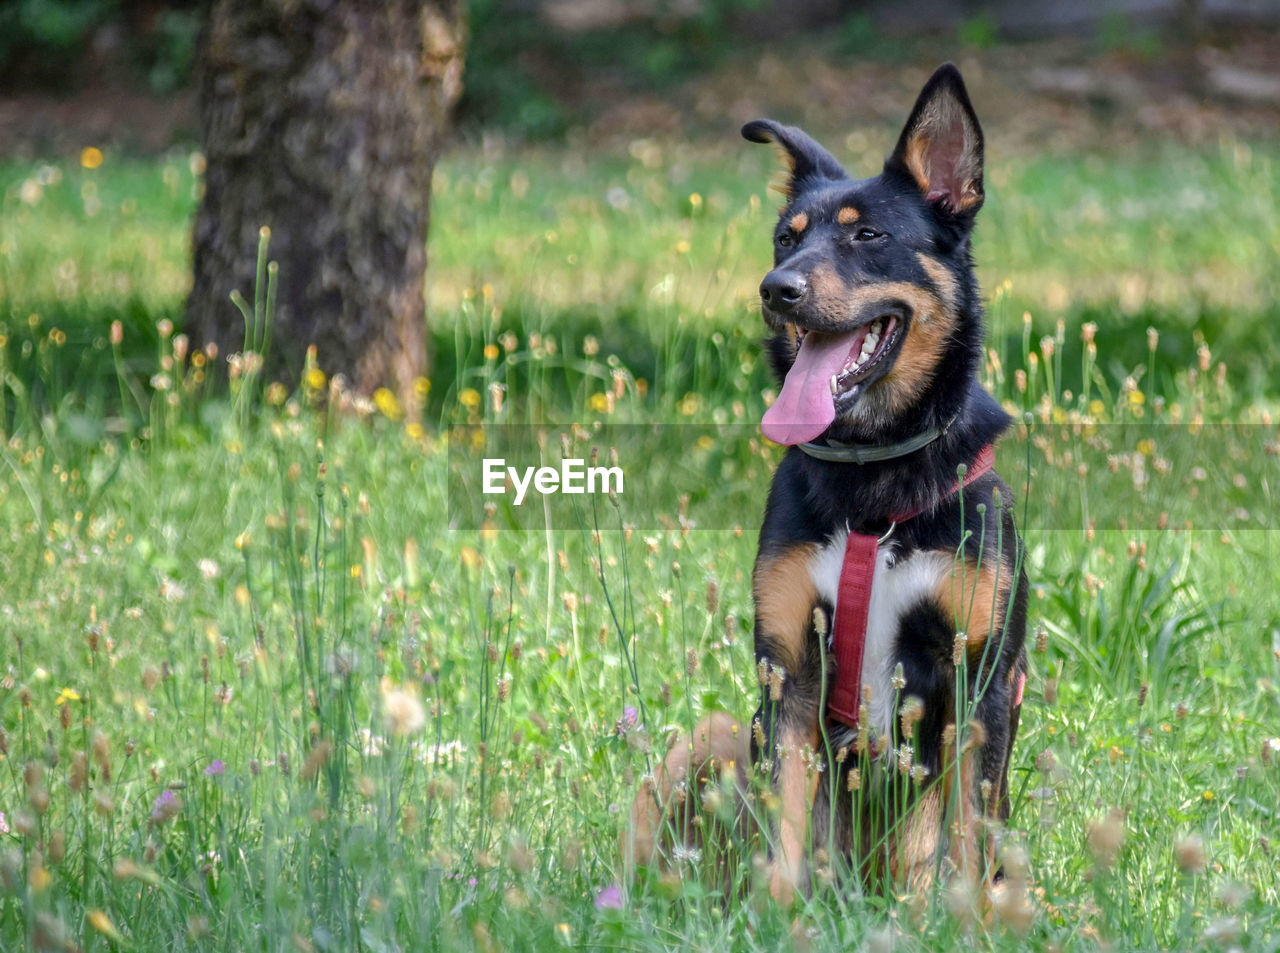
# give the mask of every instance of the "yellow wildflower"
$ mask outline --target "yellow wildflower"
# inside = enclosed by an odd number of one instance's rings
[[[87,918],[90,924],[99,932],[118,942],[124,939],[112,922],[107,914],[103,910],[95,908],[87,913]]]
[[[374,394],[374,401],[379,411],[386,417],[393,420],[399,420],[403,415],[399,402],[394,393],[384,387],[376,390]]]

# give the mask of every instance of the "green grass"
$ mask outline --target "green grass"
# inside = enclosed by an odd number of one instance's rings
[[[596,157],[572,150],[456,158],[440,172],[431,251],[435,369],[425,421],[320,411],[310,389],[209,396],[203,369],[155,324],[181,315],[194,178],[187,158],[78,167],[0,166],[0,535],[0,813],[0,947],[7,949],[776,949],[780,947],[899,949],[1277,949],[1280,753],[1263,747],[1280,729],[1280,550],[1273,529],[1277,227],[1274,148],[1237,145],[1113,161],[1088,156],[1013,160],[994,168],[977,251],[990,302],[993,353],[983,377],[1011,409],[1031,415],[1006,442],[1000,465],[1025,504],[1032,628],[1048,635],[1033,661],[1011,779],[1016,802],[1005,840],[1026,850],[1033,918],[1026,938],[999,921],[970,935],[941,892],[908,899],[826,889],[793,912],[772,906],[746,862],[739,893],[726,898],[698,864],[628,889],[625,910],[596,909],[593,898],[621,876],[616,838],[635,789],[672,734],[718,706],[745,717],[757,694],[750,644],[753,537],[775,452],[752,438],[770,383],[755,346],[761,330],[750,303],[767,258],[769,151],[634,143],[629,155]],[[575,421],[614,438],[635,486],[619,500],[523,515],[532,531],[494,531],[454,477],[469,458],[450,440],[483,423],[547,424],[553,456],[558,425]],[[1113,808],[1123,812],[1124,844],[1112,867],[1095,861],[1088,830]],[[614,730],[627,705],[643,707],[643,734]],[[1081,343],[1082,321],[1097,322],[1095,357]],[[642,444],[625,426],[667,424]],[[1185,860],[1201,838],[1205,868]]]

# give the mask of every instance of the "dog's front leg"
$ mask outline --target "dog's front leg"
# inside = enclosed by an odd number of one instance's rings
[[[816,551],[809,543],[759,553],[753,580],[755,603],[755,651],[763,698],[752,728],[752,753],[754,760],[768,771],[775,802],[769,804],[770,816],[777,810],[777,823],[770,823],[771,892],[776,901],[789,905],[798,889],[806,889],[805,857],[818,774],[822,652],[813,616],[818,600],[809,567]]]

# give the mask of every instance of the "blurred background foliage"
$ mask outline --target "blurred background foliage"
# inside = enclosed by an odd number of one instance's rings
[[[739,148],[737,125],[760,114],[808,127],[857,175],[874,173],[924,76],[943,58],[960,62],[987,132],[989,201],[975,242],[985,289],[1012,284],[991,312],[992,338],[1016,349],[1056,329],[1096,322],[1109,335],[1107,373],[1116,380],[1148,362],[1147,327],[1165,330],[1149,373],[1165,380],[1207,341],[1246,395],[1271,394],[1280,345],[1262,331],[1280,319],[1275,160],[1280,104],[1280,5],[1234,0],[1065,4],[1047,0],[911,4],[825,0],[470,0],[466,73],[453,150],[437,177],[429,288],[435,401],[445,401],[483,327],[464,316],[485,285],[502,303],[506,321],[576,339],[591,333],[654,380],[669,331],[695,318],[724,332],[743,333],[764,252],[756,238],[764,218],[742,211],[760,198],[773,166],[769,151]],[[53,377],[35,372],[50,326],[67,337],[48,360],[67,383],[52,390],[114,389],[114,370],[96,359],[113,319],[125,327],[127,366],[152,360],[158,319],[177,322],[189,282],[188,229],[203,170],[195,121],[194,59],[204,4],[196,0],[11,0],[0,10],[0,177],[8,230],[0,224],[0,333],[10,337],[10,368],[38,394]],[[1079,343],[1067,343],[1065,387],[1078,387]],[[85,148],[105,149],[105,168],[84,165]],[[645,309],[656,294],[669,302],[657,317]],[[693,277],[714,275],[710,290]]]
[[[1168,56],[1225,30],[1277,29],[1280,6],[1246,0],[1114,0],[1085,6],[1042,0],[979,3],[957,0],[901,5],[875,0],[713,0],[472,0],[467,5],[470,28],[466,91],[459,109],[460,128],[467,131],[496,127],[525,138],[559,137],[590,117],[589,105],[606,94],[662,94],[738,60],[775,52],[798,63],[812,56],[850,57],[894,67],[918,57],[921,46],[978,52],[1011,41],[1057,36],[1084,40],[1085,51],[1150,59]],[[191,85],[203,0],[8,0],[0,6],[0,85],[12,90],[39,89],[67,92],[103,83],[144,87],[157,95],[172,94]],[[1073,77],[1061,77],[1065,90],[1104,100]],[[1199,72],[1199,64],[1192,59],[1177,65],[1184,72]]]
[[[113,76],[145,83],[155,93],[169,93],[190,82],[202,4],[199,0],[164,0],[160,2],[129,2],[125,0],[10,0],[0,8],[0,81],[6,85],[45,86],[68,90],[90,79],[102,79],[102,70]]]

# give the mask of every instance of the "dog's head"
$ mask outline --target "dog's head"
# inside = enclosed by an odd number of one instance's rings
[[[927,81],[882,172],[873,178],[853,181],[826,150],[801,130],[766,120],[750,121],[741,131],[749,141],[776,143],[787,163],[786,198],[774,236],[774,267],[760,285],[763,316],[774,333],[771,346],[783,389],[762,422],[766,436],[781,444],[799,444],[827,433],[836,438],[871,440],[901,428],[903,418],[920,416],[925,404],[962,399],[980,350],[980,310],[968,247],[974,218],[983,201],[983,135],[957,68],[947,63]]]

